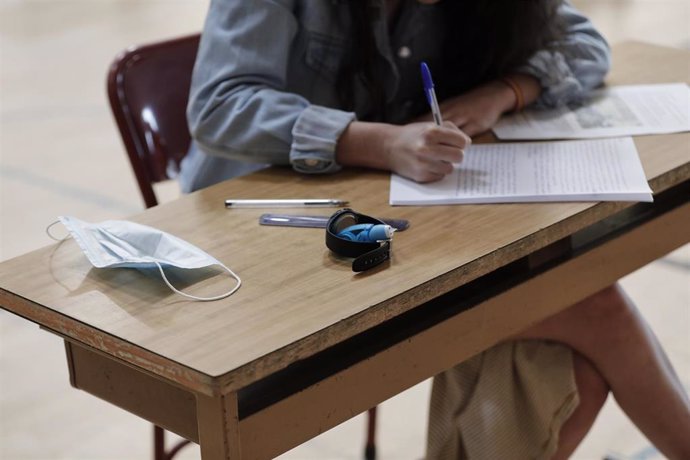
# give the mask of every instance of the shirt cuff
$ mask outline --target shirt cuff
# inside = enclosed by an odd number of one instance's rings
[[[542,50],[532,56],[527,64],[517,69],[517,73],[523,73],[532,76],[538,80],[542,88],[542,92],[534,105],[538,107],[559,107],[569,103],[581,100],[585,94],[584,88],[573,72],[563,55],[559,52]]]
[[[331,173],[342,169],[335,161],[335,152],[338,139],[345,129],[356,118],[354,113],[339,110],[316,105],[309,105],[299,116],[292,130],[293,139],[290,154],[290,162],[294,170],[303,173]]]

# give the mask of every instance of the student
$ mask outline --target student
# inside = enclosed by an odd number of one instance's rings
[[[609,47],[593,25],[567,2],[553,0],[212,0],[193,76],[188,115],[194,145],[182,165],[180,181],[185,192],[201,188],[267,164],[288,165],[301,174],[328,174],[348,166],[388,170],[420,182],[437,181],[452,171],[452,163],[460,161],[471,137],[491,128],[501,114],[530,105],[553,107],[576,101],[602,82],[609,67]],[[614,285],[435,378],[429,423],[428,458],[568,458],[591,426],[610,390],[633,421],[668,458],[690,458],[690,403],[657,341],[621,288]],[[418,67],[425,60],[432,70],[445,122],[440,128],[431,122]]]

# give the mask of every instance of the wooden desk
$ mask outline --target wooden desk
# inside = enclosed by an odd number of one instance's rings
[[[0,305],[65,338],[72,384],[200,444],[203,458],[271,458],[287,450],[614,282],[619,278],[690,241],[690,134],[640,137],[635,140],[656,200],[655,204],[605,203],[570,203],[413,207],[388,207],[388,173],[351,171],[329,177],[300,176],[287,170],[274,169],[224,183],[134,216],[132,220],[165,230],[199,246],[235,270],[243,278],[243,287],[231,298],[209,303],[189,302],[170,292],[159,278],[128,269],[94,270],[73,241],[67,240],[0,264]],[[326,250],[323,230],[258,226],[258,216],[266,210],[246,209],[226,210],[222,203],[226,197],[334,196],[349,199],[353,208],[371,215],[407,218],[413,223],[407,232],[396,234],[390,263],[365,274],[353,274],[347,261],[339,260]],[[689,81],[690,53],[634,43],[617,47],[611,84]],[[232,282],[224,275],[196,279],[186,289],[200,296],[223,293]]]

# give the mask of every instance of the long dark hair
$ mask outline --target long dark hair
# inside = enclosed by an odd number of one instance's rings
[[[442,87],[439,95],[441,98],[465,91],[482,82],[500,77],[522,65],[538,50],[555,48],[564,34],[565,28],[557,13],[564,0],[445,0],[438,3],[447,21],[444,55],[444,74],[453,75],[455,80]],[[344,66],[337,84],[342,103],[346,109],[353,109],[354,82],[359,79],[367,90],[378,118],[385,117],[385,95],[380,74],[381,68],[373,31],[373,22],[381,12],[374,8],[370,0],[349,0],[349,8],[353,26],[350,59]]]
[[[472,68],[474,79],[464,83],[471,87],[481,82],[500,77],[525,64],[534,53],[540,50],[552,50],[556,49],[565,32],[565,26],[557,13],[564,0],[490,0],[468,1],[449,0],[442,3],[447,10],[446,17],[450,20],[444,53],[449,57],[446,61],[452,74],[460,74],[463,69]],[[470,47],[477,51],[471,54],[466,51]]]

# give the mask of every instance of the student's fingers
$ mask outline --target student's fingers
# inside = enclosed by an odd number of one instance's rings
[[[403,175],[417,182],[424,183],[437,181],[450,174],[454,171],[454,165],[448,161],[438,160],[435,156],[427,155],[420,155],[415,157],[414,161],[408,163],[404,171],[398,171]]]
[[[450,122],[446,122],[443,126],[432,126],[427,129],[424,134],[424,141],[429,145],[438,144],[442,144],[463,149],[471,144],[471,140],[470,137],[457,127]]]
[[[448,163],[459,163],[463,160],[464,154],[463,150],[456,147],[443,144],[439,144],[430,148],[425,152],[425,156],[432,161],[440,161]]]
[[[429,159],[430,160],[423,160],[421,163],[422,168],[424,171],[424,175],[429,176],[440,176],[444,177],[449,174],[453,172],[454,168],[452,163],[445,161],[437,161]]]
[[[422,183],[429,183],[438,181],[444,178],[448,174],[441,174],[429,172],[428,171],[422,175],[418,177],[410,177],[417,182]]]

